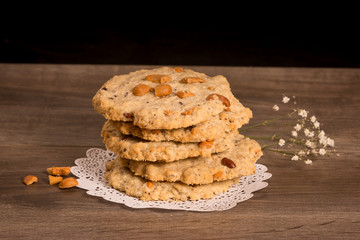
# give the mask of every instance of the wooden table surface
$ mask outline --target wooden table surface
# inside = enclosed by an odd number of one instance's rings
[[[52,166],[72,166],[77,158],[85,157],[86,150],[93,147],[105,148],[99,135],[104,119],[92,109],[91,98],[99,87],[113,75],[126,73],[142,68],[151,68],[156,66],[80,65],[58,65],[0,64],[0,235],[1,239],[213,239],[294,239],[298,238],[319,239],[360,239],[360,153],[359,149],[360,119],[360,69],[282,68],[182,66],[206,73],[211,76],[221,74],[227,77],[237,98],[253,110],[254,116],[250,123],[262,122],[275,114],[270,108],[275,104],[284,107],[281,102],[282,94],[296,97],[298,104],[316,116],[327,135],[334,139],[338,156],[313,158],[313,164],[309,166],[300,161],[290,161],[289,157],[266,151],[258,163],[266,165],[273,176],[268,180],[269,186],[255,193],[252,198],[227,211],[206,213],[152,209],[133,209],[95,197],[87,195],[85,190],[77,188],[62,190],[48,184],[46,168]],[[26,187],[21,179],[29,173],[38,176],[40,182]],[[253,129],[252,135],[268,135],[275,129],[271,126]]]

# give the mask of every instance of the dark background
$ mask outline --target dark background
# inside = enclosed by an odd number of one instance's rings
[[[7,63],[60,63],[91,64],[144,64],[167,65],[204,65],[247,66],[326,67],[360,67],[359,27],[356,15],[347,11],[353,8],[348,6],[346,11],[329,12],[323,8],[310,14],[304,10],[297,14],[289,10],[285,16],[272,12],[265,15],[259,12],[253,14],[243,15],[246,11],[240,8],[236,11],[218,10],[224,15],[217,15],[213,12],[201,12],[191,11],[177,14],[167,11],[144,12],[131,12],[127,15],[123,12],[109,11],[110,7],[106,10],[80,15],[59,10],[61,13],[49,12],[26,12],[25,16],[20,14],[22,21],[14,21],[14,15],[10,15],[2,21],[0,52],[0,62]]]

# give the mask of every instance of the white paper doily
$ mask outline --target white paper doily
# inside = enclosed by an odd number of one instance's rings
[[[116,158],[116,155],[110,151],[97,148],[91,148],[86,153],[87,158],[80,158],[75,160],[76,166],[71,167],[71,172],[78,177],[79,187],[80,188],[88,190],[87,194],[94,196],[101,197],[109,201],[120,203],[132,208],[156,208],[176,210],[207,211],[223,211],[235,207],[238,203],[249,199],[253,196],[252,192],[265,188],[269,183],[263,182],[273,176],[267,172],[267,167],[260,164],[256,164],[256,173],[250,176],[242,177],[239,182],[236,184],[226,192],[208,200],[188,201],[183,202],[171,201],[149,201],[145,202],[133,197],[129,196],[124,193],[112,188],[107,182],[104,177],[105,171],[105,163]]]

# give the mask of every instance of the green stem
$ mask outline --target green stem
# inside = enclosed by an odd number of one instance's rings
[[[274,143],[274,144],[265,145],[261,148],[264,150],[265,150],[270,147],[278,145],[278,143]]]
[[[294,155],[294,153],[280,150],[267,148],[262,148],[262,150],[264,150],[280,153],[290,155]]]
[[[258,123],[252,126],[243,128],[238,131],[242,131],[250,129],[261,126],[268,125],[273,122],[279,120],[283,119],[287,117],[289,117],[297,111],[295,110],[294,110],[288,114],[275,118]]]
[[[272,137],[268,137],[254,136],[245,136],[252,139],[259,139],[272,140],[277,139],[277,140],[279,139],[275,137],[277,136],[275,135]]]

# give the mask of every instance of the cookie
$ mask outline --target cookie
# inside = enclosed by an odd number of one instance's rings
[[[238,135],[235,141],[235,146],[232,148],[222,153],[214,154],[209,157],[202,157],[190,158],[168,163],[157,163],[133,161],[129,160],[129,169],[136,175],[152,181],[163,181],[174,182],[179,181],[189,185],[194,184],[206,184],[218,181],[222,181],[238,177],[251,175],[255,173],[255,163],[262,155],[261,147],[256,141]],[[228,163],[224,161],[229,161],[233,161]],[[222,161],[224,158],[229,159]]]
[[[252,116],[252,112],[249,108],[245,108],[237,99],[234,99],[232,106],[219,114],[211,117],[209,120],[190,127],[167,130],[168,129],[143,129],[135,125],[131,122],[113,121],[114,126],[116,126],[122,134],[136,136],[143,139],[153,141],[167,141],[190,142],[197,142],[208,141],[223,137],[223,136],[232,131],[237,131],[242,125],[247,124]]]
[[[179,72],[178,69],[166,67],[149,70],[141,70],[124,75],[115,76],[105,83],[97,92],[92,100],[95,110],[106,118],[116,121],[132,121],[134,125],[147,129],[170,129],[188,127],[209,120],[212,116],[217,114],[230,107],[232,103],[229,99],[233,98],[229,84],[225,77],[220,75],[212,77],[191,70],[185,69]]]
[[[112,161],[107,164],[107,170],[105,177],[110,185],[114,188],[126,193],[126,194],[140,199],[144,201],[159,200],[165,201],[170,200],[182,201],[191,200],[209,199],[224,192],[239,181],[239,178],[203,185],[194,185],[190,186],[179,182],[174,183],[166,182],[150,182],[138,176],[134,176],[126,166],[126,160],[121,161]]]
[[[147,141],[136,137],[123,135],[113,124],[111,121],[107,121],[104,125],[102,131],[103,140],[107,149],[114,152],[119,156],[128,159],[140,161],[152,161],[150,162],[159,161],[170,162],[191,157],[202,156],[209,156],[213,153],[225,151],[234,146],[234,137],[239,133],[235,132],[231,132],[225,135],[224,137],[216,139],[214,141],[195,143],[183,143],[171,141],[163,142],[157,142]]]

